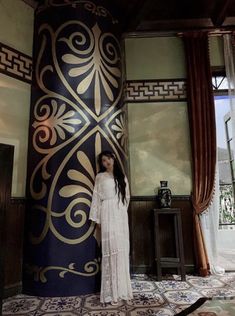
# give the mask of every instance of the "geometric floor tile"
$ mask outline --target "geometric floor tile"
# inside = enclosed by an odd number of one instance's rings
[[[132,283],[132,287],[133,293],[140,292],[150,291],[154,291],[156,288],[155,284],[152,282],[146,281],[148,280],[143,281],[139,280],[141,281],[133,281]]]
[[[86,315],[86,316],[90,315],[88,316],[115,316],[113,315],[117,316],[115,315],[120,316],[125,316],[126,314],[126,313],[121,311],[115,312],[111,309],[110,310],[106,308],[105,312],[103,311],[104,312],[100,311],[92,311],[87,314],[84,314],[84,316]],[[60,314],[56,315],[57,316]]]
[[[180,304],[181,305],[186,304],[186,305],[195,303],[201,296],[199,293],[191,291],[192,290],[184,290],[180,291],[168,291],[165,293],[164,294],[168,301],[169,302],[176,304]]]
[[[209,277],[205,278],[192,278],[187,281],[193,286],[197,288],[212,288],[223,287],[224,285],[224,283],[219,280],[212,277]]]
[[[81,298],[77,297],[65,297],[67,298],[59,297],[54,297],[56,298],[52,298],[46,299],[41,307],[41,310],[49,312],[55,312],[72,311],[75,309],[73,308],[78,309],[80,306],[81,302]]]
[[[105,308],[100,304],[99,293],[81,296],[63,297],[37,297],[21,294],[8,298],[3,301],[3,306],[2,315],[13,316],[13,315],[20,316],[127,316],[172,316],[187,308],[201,297],[210,297],[217,298],[226,297],[228,298],[235,297],[235,273],[227,273],[222,276],[210,276],[205,278],[194,276],[186,276],[186,282],[181,282],[179,276],[175,276],[168,280],[157,282],[155,276],[139,274],[132,275],[132,286],[134,298],[129,302],[121,301],[116,307],[108,303]]]
[[[3,306],[3,314],[6,315],[17,315],[22,314],[28,312],[36,311],[41,301],[40,299],[31,297],[29,298],[25,298],[13,299],[6,302]]]
[[[165,300],[162,295],[156,293],[152,293],[144,292],[142,293],[135,293],[133,294],[134,298],[128,305],[135,307],[139,307],[156,306],[160,306],[164,304],[165,302]]]
[[[180,281],[171,280],[167,281],[155,282],[156,285],[158,289],[162,292],[168,291],[171,290],[185,290],[190,288],[191,286],[186,282]]]
[[[102,309],[102,307],[99,296],[100,295],[92,294],[91,295],[87,295],[83,306],[88,309],[93,310]],[[111,306],[112,308],[112,305]]]
[[[150,315],[159,316],[173,316],[174,314],[175,313],[171,310],[167,308],[161,307],[163,308],[157,308],[151,307],[153,308],[144,309],[138,308],[133,311],[130,312],[130,316]]]
[[[223,288],[216,288],[201,290],[201,292],[202,296],[212,298],[210,297],[216,298],[233,297],[235,296],[235,290],[230,288],[225,288],[225,287]]]
[[[73,315],[77,316],[77,314],[70,312],[64,312],[60,313],[59,314],[57,313],[46,313],[41,315],[48,316],[59,316],[57,315],[64,316],[75,316]]]

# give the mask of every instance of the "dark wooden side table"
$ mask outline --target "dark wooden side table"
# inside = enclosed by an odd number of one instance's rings
[[[162,268],[177,268],[178,274],[181,274],[181,280],[185,282],[185,263],[184,256],[183,239],[182,232],[181,211],[179,208],[165,208],[160,209],[153,209],[154,215],[154,225],[155,253],[155,257],[157,272],[157,280],[160,281],[162,280]],[[160,240],[161,228],[159,224],[161,216],[168,216],[168,218],[173,217],[174,229],[175,249],[176,257],[162,257],[161,254]]]

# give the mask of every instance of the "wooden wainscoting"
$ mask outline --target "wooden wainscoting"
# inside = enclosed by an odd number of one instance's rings
[[[14,151],[14,147],[10,145],[6,144],[0,144],[0,174],[1,172],[0,181],[0,312],[2,309],[2,299],[4,295],[5,273],[5,261],[6,247],[7,249],[6,242],[6,235],[7,231],[6,222],[7,213],[9,208],[11,192],[12,177],[13,163]]]
[[[129,209],[130,242],[131,272],[134,273],[150,273],[155,274],[156,272],[154,254],[154,226],[152,209],[159,208],[159,204],[155,196],[133,196],[131,199]],[[182,225],[184,244],[185,261],[186,273],[192,273],[195,269],[195,264],[193,240],[193,213],[191,201],[189,196],[173,196],[172,203],[172,208],[180,208],[182,211]],[[172,236],[169,230],[170,224],[163,237],[161,235],[161,249],[167,250],[169,256],[174,256],[174,250],[171,246]]]
[[[6,233],[5,244],[6,248],[5,257],[4,285],[4,297],[8,297],[21,293],[22,283],[22,270],[23,250],[24,226],[25,204],[25,198],[11,198],[9,206],[7,210],[6,221]]]

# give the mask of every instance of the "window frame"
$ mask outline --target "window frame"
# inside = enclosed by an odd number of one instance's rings
[[[232,156],[232,149],[230,144],[233,138],[230,138],[229,132],[228,123],[231,119],[231,116],[230,111],[224,118],[226,138],[227,148],[228,148],[229,160],[231,175],[232,183],[233,199],[235,202],[235,171],[233,168],[235,157]],[[212,67],[212,78],[215,78],[215,82],[216,81],[216,77],[222,77],[226,78],[226,76],[225,67]],[[220,86],[222,82],[221,80],[220,83],[217,87],[212,84],[213,86],[213,91],[214,97],[219,96],[228,96],[228,89],[219,89]],[[231,226],[235,225],[235,221],[231,223],[219,223],[219,227],[226,226]]]

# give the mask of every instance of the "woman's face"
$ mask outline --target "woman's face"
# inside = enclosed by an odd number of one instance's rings
[[[109,170],[112,169],[112,168],[114,164],[114,159],[112,157],[104,156],[106,155],[102,156],[102,164],[105,168]]]

